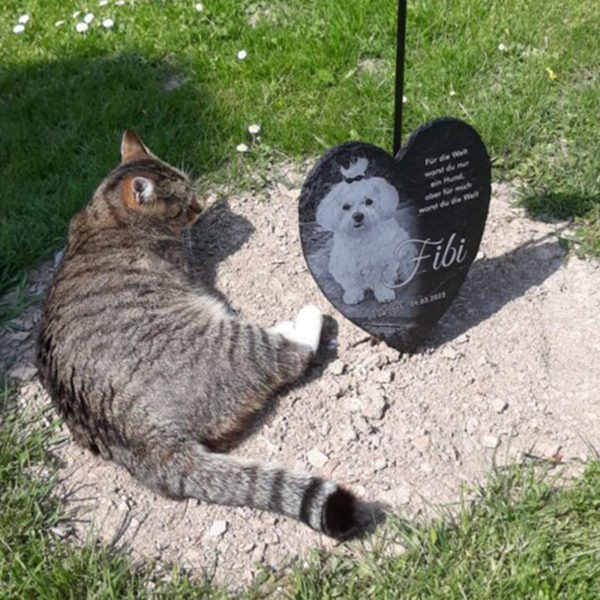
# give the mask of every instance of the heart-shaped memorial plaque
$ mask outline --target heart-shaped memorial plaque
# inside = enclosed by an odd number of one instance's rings
[[[399,350],[411,350],[423,340],[454,299],[477,253],[485,225],[491,193],[491,170],[489,156],[479,135],[471,126],[457,119],[443,118],[427,123],[414,132],[395,158],[376,146],[359,142],[349,142],[331,149],[325,154],[307,177],[299,201],[300,235],[304,254],[310,270],[324,294],[339,311],[357,325]]]

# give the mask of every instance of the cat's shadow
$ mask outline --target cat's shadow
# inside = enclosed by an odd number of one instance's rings
[[[198,282],[210,288],[213,293],[229,306],[229,301],[216,287],[218,265],[242,248],[250,238],[255,229],[251,222],[244,217],[233,212],[227,201],[222,201],[209,206],[188,233],[187,244],[194,275]],[[244,432],[227,450],[233,449],[262,429],[276,409],[280,399],[294,389],[302,386],[320,377],[329,363],[337,357],[337,347],[331,342],[337,339],[338,325],[333,318],[325,315],[320,347],[305,375],[296,382],[286,386],[279,391],[265,409],[250,419]]]
[[[243,247],[255,230],[251,222],[244,217],[233,212],[226,200],[214,204],[205,210],[197,222],[188,232],[187,244],[195,277],[204,284],[216,292],[222,300],[228,303],[226,298],[215,288],[218,265]]]

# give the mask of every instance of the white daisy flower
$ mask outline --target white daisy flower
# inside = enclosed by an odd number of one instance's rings
[[[56,27],[59,27],[65,24],[67,22],[64,20],[58,20],[60,21],[56,21],[55,24]]]
[[[87,23],[83,22],[78,22],[75,28],[78,33],[84,33],[89,29],[89,25]]]
[[[260,133],[261,129],[260,125],[256,124],[253,124],[248,127],[248,132],[253,136],[258,135],[256,134]]]
[[[237,58],[240,60],[244,60],[247,56],[248,54],[246,50],[239,50],[237,54]]]
[[[117,0],[115,3],[116,6],[124,6],[126,4],[125,0]]]
[[[84,17],[84,22],[88,24],[89,24],[94,20],[94,16],[93,13],[87,13]]]
[[[24,25],[28,23],[30,19],[30,15],[26,14],[24,14],[19,17],[18,22],[19,23]]]
[[[450,89],[449,96],[452,97],[456,96],[456,91],[452,89],[451,91]]]
[[[505,44],[504,43],[500,43],[498,46],[498,50],[501,52],[506,52],[507,50],[507,48]]]
[[[241,153],[245,153],[248,152],[249,149],[247,145],[243,143],[241,143],[236,146],[236,150]]]
[[[402,102],[403,104],[407,103],[407,97],[403,95],[402,98]]]
[[[199,12],[202,12],[204,8],[203,4],[201,3],[196,3],[195,6],[195,10]]]
[[[15,34],[19,34],[21,33],[25,30],[25,26],[22,24],[18,24],[14,26],[12,30]]]
[[[102,21],[102,27],[106,28],[104,29],[109,29],[113,27],[114,26],[114,22],[113,19],[109,18],[107,18]]]
[[[99,0],[99,3],[98,3],[100,7],[104,7],[104,6],[108,5],[108,0]]]

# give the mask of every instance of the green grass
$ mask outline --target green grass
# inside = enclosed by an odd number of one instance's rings
[[[396,523],[352,558],[342,550],[328,555],[315,555],[306,567],[299,564],[290,575],[268,574],[253,588],[240,593],[240,597],[252,599],[268,596],[302,599],[377,598],[394,600],[398,598],[469,598],[486,599],[511,598],[569,598],[581,600],[600,598],[600,463],[597,459],[589,462],[582,477],[558,487],[558,476],[550,476],[549,467],[513,467],[495,472],[469,505],[465,504],[455,517],[443,516],[424,524]],[[129,598],[228,598],[226,591],[208,582],[194,579],[174,566],[169,572],[158,572],[153,564],[134,564],[117,542],[105,547],[89,541],[84,545],[61,539],[70,529],[71,517],[52,493],[57,481],[51,452],[57,441],[56,429],[52,421],[25,409],[17,409],[11,391],[5,388],[0,395],[0,599]],[[390,555],[389,550],[400,542],[407,550],[399,555]]]
[[[60,538],[70,529],[70,520],[52,493],[56,484],[51,452],[56,436],[53,426],[45,423],[41,415],[16,410],[9,390],[5,388],[0,394],[0,533],[0,596],[1,600],[31,599],[74,599],[91,598],[114,599],[149,597],[221,598],[226,597],[222,591],[208,584],[194,583],[175,567],[170,573],[155,573],[150,565],[135,565],[118,546],[100,546],[90,542],[82,546],[70,544]]]
[[[575,600],[600,598],[600,462],[590,462],[581,479],[563,488],[556,488],[556,480],[534,468],[513,467],[493,475],[470,509],[465,507],[455,519],[441,519],[422,528],[399,524],[397,536],[407,548],[406,552],[394,558],[385,557],[385,548],[365,551],[358,561],[327,555],[321,563],[305,571],[298,569],[291,587],[290,597],[319,600],[333,598],[403,598],[485,599],[514,598],[567,598]]]
[[[99,181],[117,161],[119,136],[124,127],[134,127],[157,154],[208,181],[242,178],[247,166],[266,169],[264,158],[317,156],[324,148],[355,137],[389,149],[392,141],[396,3],[388,0],[304,1],[210,0],[199,13],[190,0],[129,0],[125,7],[88,5],[97,17],[86,35],[76,34],[72,13],[87,6],[75,0],[3,0],[0,11],[0,294],[14,284],[25,270],[63,244],[69,217],[85,203]],[[431,118],[449,114],[469,121],[480,131],[495,160],[497,177],[519,176],[526,183],[523,200],[534,214],[579,220],[578,245],[599,256],[599,124],[600,6],[596,0],[504,0],[414,0],[409,3],[406,73],[405,133]],[[235,155],[236,144],[250,141],[246,129],[252,122],[262,125],[260,151],[255,145],[249,156]],[[17,35],[11,29],[23,11],[32,15],[24,33]],[[113,30],[103,30],[98,22],[108,15],[116,21]],[[241,48],[249,52],[246,61],[235,58]],[[174,77],[183,85],[168,91]],[[53,24],[62,18],[68,21],[60,28]],[[249,23],[258,14],[255,28]]]

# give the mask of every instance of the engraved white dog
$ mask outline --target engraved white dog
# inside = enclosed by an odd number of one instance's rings
[[[407,231],[401,227],[395,217],[399,200],[397,190],[383,177],[363,177],[369,165],[367,159],[359,158],[348,169],[340,168],[345,180],[334,185],[320,203],[316,215],[316,221],[323,229],[333,232],[333,242],[328,265],[329,271],[335,280],[344,289],[343,300],[346,304],[353,305],[363,301],[368,290],[372,291],[377,301],[381,303],[394,301],[396,292],[392,287],[396,282],[399,274],[405,280],[411,272],[409,263],[416,253],[413,243],[404,244],[398,257],[399,244],[410,239]]]

